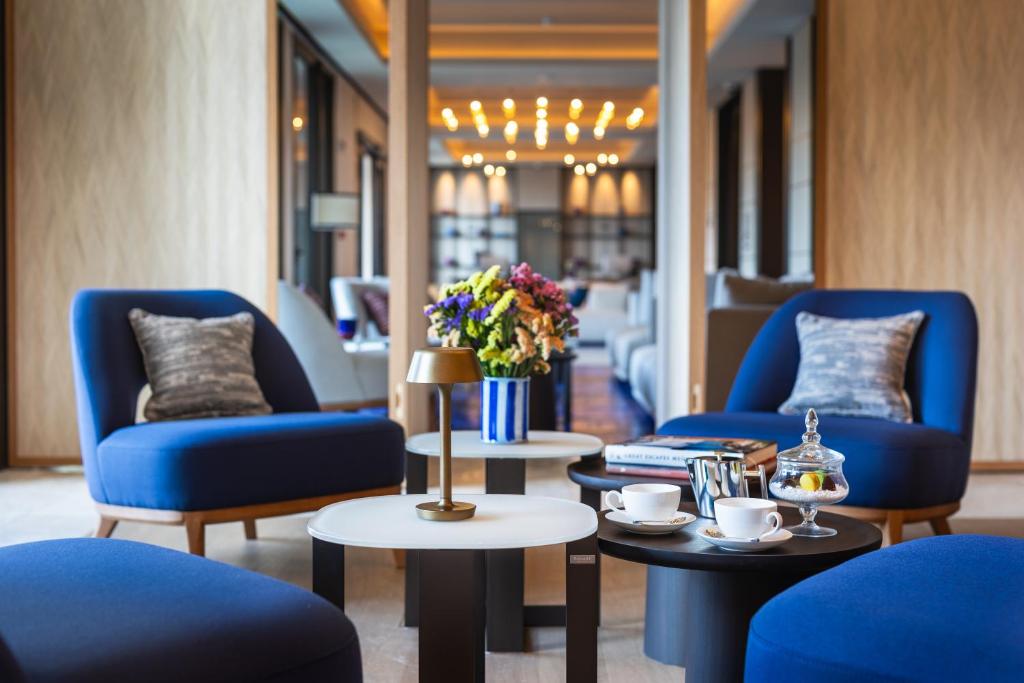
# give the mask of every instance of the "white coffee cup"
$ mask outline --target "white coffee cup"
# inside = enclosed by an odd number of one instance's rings
[[[605,493],[605,503],[614,510],[623,511],[635,521],[665,521],[677,516],[681,493],[680,487],[671,484],[649,483],[623,485],[621,492],[612,490]]]
[[[782,517],[777,511],[777,503],[760,498],[738,497],[729,497],[716,500],[714,506],[717,525],[728,538],[761,539],[777,531],[782,526]]]

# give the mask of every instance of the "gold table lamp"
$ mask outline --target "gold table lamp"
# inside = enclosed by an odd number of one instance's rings
[[[483,380],[483,373],[475,352],[469,348],[453,348],[438,347],[416,350],[413,356],[406,381],[410,383],[437,384],[439,398],[439,423],[441,442],[440,475],[440,501],[417,504],[417,513],[421,518],[434,521],[452,521],[470,518],[474,515],[476,505],[469,503],[452,501],[451,466],[451,394],[453,384],[477,382]]]

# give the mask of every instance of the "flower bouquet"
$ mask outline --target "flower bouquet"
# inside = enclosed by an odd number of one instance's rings
[[[426,307],[425,312],[431,323],[431,332],[440,338],[444,346],[462,346],[474,349],[484,371],[485,380],[481,388],[481,436],[484,441],[503,443],[525,441],[528,429],[528,406],[529,376],[535,373],[544,374],[550,371],[549,359],[552,351],[563,351],[566,338],[577,334],[577,321],[563,291],[556,283],[533,271],[528,263],[512,266],[509,278],[501,278],[499,265],[474,274],[469,279],[442,287],[439,301]]]

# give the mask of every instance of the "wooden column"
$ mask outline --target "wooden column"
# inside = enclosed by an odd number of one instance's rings
[[[429,2],[425,0],[392,0],[389,4],[389,90],[387,230],[387,270],[390,280],[389,315],[390,319],[389,396],[390,416],[404,426],[407,434],[422,432],[428,429],[429,398],[424,388],[405,384],[405,378],[413,351],[426,344],[426,320],[422,312],[425,304],[430,250],[428,216],[428,122],[427,115]]]
[[[657,422],[702,409],[705,311],[704,292],[704,238],[706,111],[705,0],[659,0],[659,87],[657,207],[657,268],[658,290],[666,294],[658,298],[657,324],[658,364]]]

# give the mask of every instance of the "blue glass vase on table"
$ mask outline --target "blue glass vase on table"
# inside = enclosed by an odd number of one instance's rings
[[[553,351],[563,351],[566,339],[577,334],[577,321],[563,289],[551,280],[536,272],[526,262],[512,267],[507,277],[503,277],[499,266],[475,273],[467,279],[442,287],[438,301],[426,307],[425,312],[431,323],[431,333],[440,338],[444,346],[473,348],[486,375],[481,385],[481,440],[492,443],[514,443],[527,441],[529,426],[529,391],[531,375],[550,373],[549,357]]]

